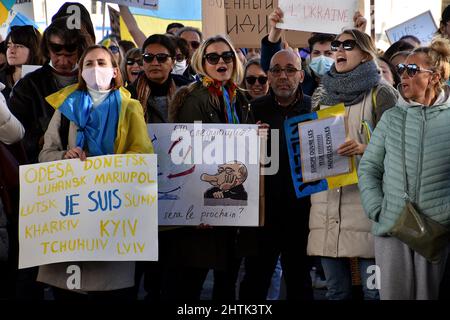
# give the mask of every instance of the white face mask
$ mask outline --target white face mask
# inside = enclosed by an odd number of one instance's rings
[[[330,69],[333,63],[334,63],[334,59],[327,57],[323,55],[320,55],[320,56],[312,58],[310,63],[309,66],[312,71],[319,77],[321,77],[327,73]]]
[[[87,86],[92,89],[99,91],[104,91],[110,89],[111,85],[111,81],[114,76],[114,68],[110,67],[90,67],[92,68],[87,68],[83,70],[82,74],[82,78],[86,81]]]
[[[172,74],[182,75],[184,72],[187,66],[187,63],[186,59],[180,62],[176,61],[176,62],[172,70]]]

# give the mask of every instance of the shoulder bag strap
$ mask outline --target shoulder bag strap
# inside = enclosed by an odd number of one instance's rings
[[[409,194],[409,189],[406,170],[405,139],[406,124],[406,120],[407,112],[405,111],[403,115],[402,132],[402,162],[403,168],[404,188],[404,192],[405,202],[406,206],[409,206],[409,213],[412,214],[416,221],[421,231],[424,232],[425,228],[425,226],[422,218],[417,210],[411,201]]]

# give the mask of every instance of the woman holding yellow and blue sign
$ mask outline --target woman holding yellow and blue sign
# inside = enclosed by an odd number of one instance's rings
[[[342,31],[331,44],[331,50],[336,52],[335,61],[330,70],[322,78],[321,85],[316,90],[312,98],[313,107],[324,109],[341,103],[345,105],[348,129],[348,140],[338,148],[338,153],[342,156],[355,157],[357,167],[360,158],[364,152],[369,140],[371,129],[375,126],[383,111],[395,105],[397,98],[396,90],[386,82],[382,82],[376,62],[376,49],[371,39],[367,34],[355,29]],[[311,196],[310,229],[308,244],[308,255],[320,256],[326,279],[328,289],[327,298],[331,300],[352,299],[352,279],[350,258],[358,258],[362,285],[365,299],[378,299],[378,290],[372,290],[367,286],[368,278],[371,274],[367,273],[368,267],[375,264],[373,236],[371,234],[371,222],[364,214],[357,185],[355,184],[317,193]]]
[[[39,156],[39,161],[43,162],[79,158],[84,161],[87,156],[98,156],[112,154],[135,153],[153,153],[152,144],[148,136],[146,124],[144,120],[142,107],[138,101],[130,98],[130,94],[122,86],[122,78],[118,64],[109,50],[101,46],[91,46],[84,53],[80,59],[79,66],[79,80],[78,84],[67,87],[47,97],[46,100],[56,109],[45,135],[44,146]],[[76,299],[102,296],[126,298],[133,298],[133,291],[135,267],[135,262],[79,262],[77,263],[62,263],[40,266],[37,280],[51,285],[56,299]],[[68,291],[68,276],[67,269],[69,265],[75,265],[80,268],[81,276],[81,286],[72,291]],[[62,145],[62,135],[67,137],[68,145]],[[91,293],[86,295],[77,294],[83,292]]]

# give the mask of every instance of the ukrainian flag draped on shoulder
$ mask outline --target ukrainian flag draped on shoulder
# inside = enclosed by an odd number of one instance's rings
[[[133,153],[153,153],[153,148],[147,133],[147,129],[143,117],[143,111],[138,101],[130,98],[130,94],[126,89],[112,90],[100,105],[93,107],[92,99],[87,91],[77,90],[79,84],[75,84],[67,87],[47,97],[46,99],[48,103],[77,125],[78,129],[76,143],[81,148],[88,147],[91,156],[110,154]],[[116,122],[116,126],[107,125]]]

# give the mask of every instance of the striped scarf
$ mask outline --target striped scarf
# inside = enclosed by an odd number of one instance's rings
[[[211,94],[223,99],[224,105],[224,111],[226,123],[239,124],[239,119],[237,115],[236,108],[236,94],[237,86],[234,82],[230,81],[223,82],[211,78],[207,76],[203,76],[201,79],[202,85],[208,89]]]

